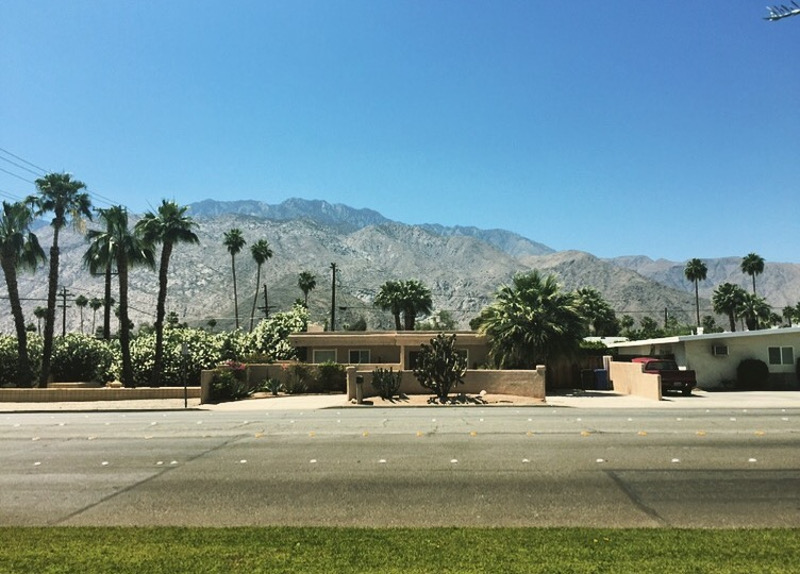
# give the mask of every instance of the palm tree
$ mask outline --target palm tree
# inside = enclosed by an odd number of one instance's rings
[[[17,271],[23,267],[34,271],[39,263],[45,261],[45,254],[38,241],[37,236],[30,231],[30,226],[33,221],[33,214],[31,209],[23,203],[10,203],[2,201],[3,212],[0,221],[0,262],[5,278],[13,318],[17,335],[18,365],[18,385],[23,386],[31,386],[34,380],[27,348],[27,332],[18,288]]]
[[[50,249],[47,308],[43,346],[42,363],[39,386],[46,387],[49,376],[53,343],[56,301],[59,272],[59,235],[62,228],[71,221],[76,224],[80,224],[82,217],[91,220],[91,202],[87,193],[80,191],[86,187],[83,182],[72,179],[69,173],[51,173],[35,181],[38,192],[37,196],[30,197],[26,201],[35,206],[37,215],[52,212],[53,241]]]
[[[240,229],[234,228],[224,233],[223,246],[224,244],[231,255],[235,312],[235,323],[236,329],[239,329],[238,300],[235,267],[235,256],[239,253],[246,243],[244,238]]]
[[[491,359],[500,368],[515,367],[534,368],[536,364],[546,363],[560,354],[570,352],[578,346],[584,329],[584,322],[577,309],[573,295],[561,291],[553,275],[543,277],[535,270],[529,273],[515,275],[511,286],[502,286],[496,293],[494,302],[482,310],[477,322],[479,331],[489,337]]]
[[[379,291],[375,298],[374,303],[383,310],[390,311],[394,317],[395,325],[395,329],[398,331],[402,330],[400,315],[403,309],[402,296],[402,291],[401,282],[397,281],[388,281],[379,288]]]
[[[274,255],[269,245],[268,241],[264,239],[260,239],[251,246],[251,254],[257,265],[257,275],[255,291],[251,313],[250,326],[250,330],[253,331],[254,318],[259,292],[261,269],[264,263]],[[264,312],[268,314],[268,309]]]
[[[92,336],[96,336],[96,314],[99,309],[104,305],[101,300],[95,297],[89,301],[89,307],[92,309],[93,313],[92,332]]]
[[[785,306],[782,311],[782,315],[785,320],[787,326],[791,327],[796,313],[796,308],[793,306]]]
[[[316,286],[316,276],[308,271],[302,271],[298,276],[298,286],[303,293],[304,297],[304,306],[308,308],[308,295]]]
[[[599,336],[617,334],[610,331],[619,331],[619,324],[614,311],[608,303],[603,298],[599,291],[590,287],[583,287],[576,290],[575,295],[576,308],[587,324],[587,334]]]
[[[97,209],[99,217],[106,225],[105,233],[92,233],[89,246],[83,257],[84,266],[88,268],[91,274],[96,275],[103,273],[104,279],[104,296],[102,303],[104,308],[103,325],[103,339],[107,340],[111,339],[111,309],[115,301],[111,296],[113,269],[115,262],[115,256],[112,243],[113,237],[111,226],[112,217],[107,217],[107,209]]]
[[[755,253],[751,253],[743,257],[741,264],[741,270],[752,277],[753,295],[756,295],[756,287],[755,276],[764,272],[765,263],[763,258]]]
[[[697,325],[700,326],[699,297],[699,281],[703,281],[706,279],[708,270],[706,264],[698,258],[693,258],[688,261],[684,269],[684,274],[688,281],[693,281],[695,288]]]
[[[760,329],[763,326],[770,324],[772,312],[770,307],[764,298],[745,292],[738,311],[739,315],[744,318],[748,330],[753,331]]]
[[[155,329],[156,336],[154,366],[151,375],[151,386],[159,387],[163,363],[164,325],[168,280],[169,262],[175,245],[180,243],[193,244],[199,243],[199,239],[192,229],[198,224],[190,217],[185,214],[189,207],[179,205],[172,201],[162,200],[162,204],[158,208],[157,213],[148,212],[136,223],[135,232],[142,237],[145,242],[151,245],[161,244],[161,250],[159,268],[159,288],[157,302]]]
[[[80,316],[80,330],[82,335],[84,332],[84,317],[83,313],[84,309],[88,305],[89,301],[88,298],[83,295],[79,295],[79,296],[75,298],[75,305],[79,308]]]
[[[731,332],[736,332],[736,326],[735,322],[742,304],[746,291],[740,286],[727,282],[718,286],[715,290],[712,296],[712,303],[714,312],[728,316],[730,328]]]
[[[402,304],[405,330],[414,330],[417,315],[427,315],[431,313],[433,304],[430,290],[418,280],[401,281]]]
[[[151,246],[138,234],[129,229],[127,210],[121,206],[113,206],[102,211],[101,217],[106,223],[106,230],[90,230],[87,235],[90,242],[106,246],[116,262],[119,285],[119,337],[122,360],[122,382],[125,387],[135,387],[130,350],[130,322],[128,314],[128,274],[131,267],[142,264],[154,267],[154,253]]]

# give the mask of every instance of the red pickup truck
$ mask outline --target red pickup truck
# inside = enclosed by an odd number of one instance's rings
[[[632,360],[633,363],[639,363],[643,364],[643,372],[653,374],[659,374],[661,377],[661,383],[662,393],[666,391],[675,391],[680,390],[684,396],[689,396],[693,388],[697,386],[695,371],[691,370],[680,370],[674,360],[649,357],[640,357]]]

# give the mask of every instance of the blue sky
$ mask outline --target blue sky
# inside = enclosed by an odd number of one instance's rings
[[[184,204],[205,199],[256,199],[274,204],[293,196],[371,208],[397,221],[509,229],[559,250],[578,249],[603,257],[639,254],[681,261],[693,257],[741,256],[754,250],[769,261],[799,262],[798,172],[800,121],[800,16],[767,23],[764,1],[695,0],[439,1],[223,1],[4,0],[0,28],[0,148],[45,170],[69,172],[87,184],[99,207],[120,202],[136,213],[155,207],[166,197]],[[36,168],[0,151],[0,193],[5,200],[32,194]]]

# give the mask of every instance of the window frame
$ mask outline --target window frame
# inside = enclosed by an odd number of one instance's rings
[[[337,350],[334,348],[324,348],[320,349],[312,349],[312,364],[320,364],[328,362],[337,362]],[[318,360],[318,354],[322,354],[325,353],[333,353],[333,359]]]

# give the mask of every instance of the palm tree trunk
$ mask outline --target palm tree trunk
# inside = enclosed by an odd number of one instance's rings
[[[19,294],[15,262],[6,257],[0,257],[0,264],[3,270],[8,290],[10,304],[17,334],[18,358],[18,373],[17,386],[29,387],[33,385],[33,375],[31,371],[30,362],[27,347],[27,334]]]
[[[53,221],[53,243],[50,249],[50,260],[48,280],[48,292],[43,347],[41,371],[39,379],[39,388],[46,388],[50,374],[51,360],[53,345],[56,300],[58,279],[59,257],[60,252],[58,244],[60,227],[57,223],[60,219],[57,214]]]
[[[259,296],[259,289],[260,279],[261,265],[257,265],[257,275],[256,286],[251,313],[250,324],[250,331],[252,331],[254,323],[254,316],[256,308],[258,296]]]
[[[154,365],[153,371],[151,375],[151,386],[156,387],[160,386],[160,382],[163,362],[163,349],[165,309],[168,279],[168,268],[173,246],[171,242],[165,242],[162,246],[162,250],[159,271],[159,289],[157,303],[155,327],[156,335]]]
[[[122,359],[122,382],[124,387],[135,387],[133,371],[130,349],[130,328],[128,316],[128,276],[127,261],[123,256],[119,256],[117,262],[118,267],[119,291],[119,317],[120,321],[119,336]]]
[[[233,285],[234,295],[235,317],[235,326],[238,331],[239,328],[238,304],[237,287],[235,268],[235,257],[232,253],[232,271]]]
[[[729,315],[730,326],[731,332],[735,332],[736,331],[736,327],[735,316],[733,312],[730,312]]]
[[[699,281],[695,280],[695,284],[696,304],[696,309],[697,325],[699,328],[700,324],[699,301],[699,293],[698,282]]]
[[[400,319],[400,311],[393,313],[395,321],[395,327],[397,331],[401,331],[402,327]]]
[[[110,340],[111,336],[110,331],[111,301],[111,289],[112,285],[111,274],[111,262],[109,261],[106,267],[104,282],[105,291],[104,295],[105,297],[104,314],[103,337],[106,340]]]

